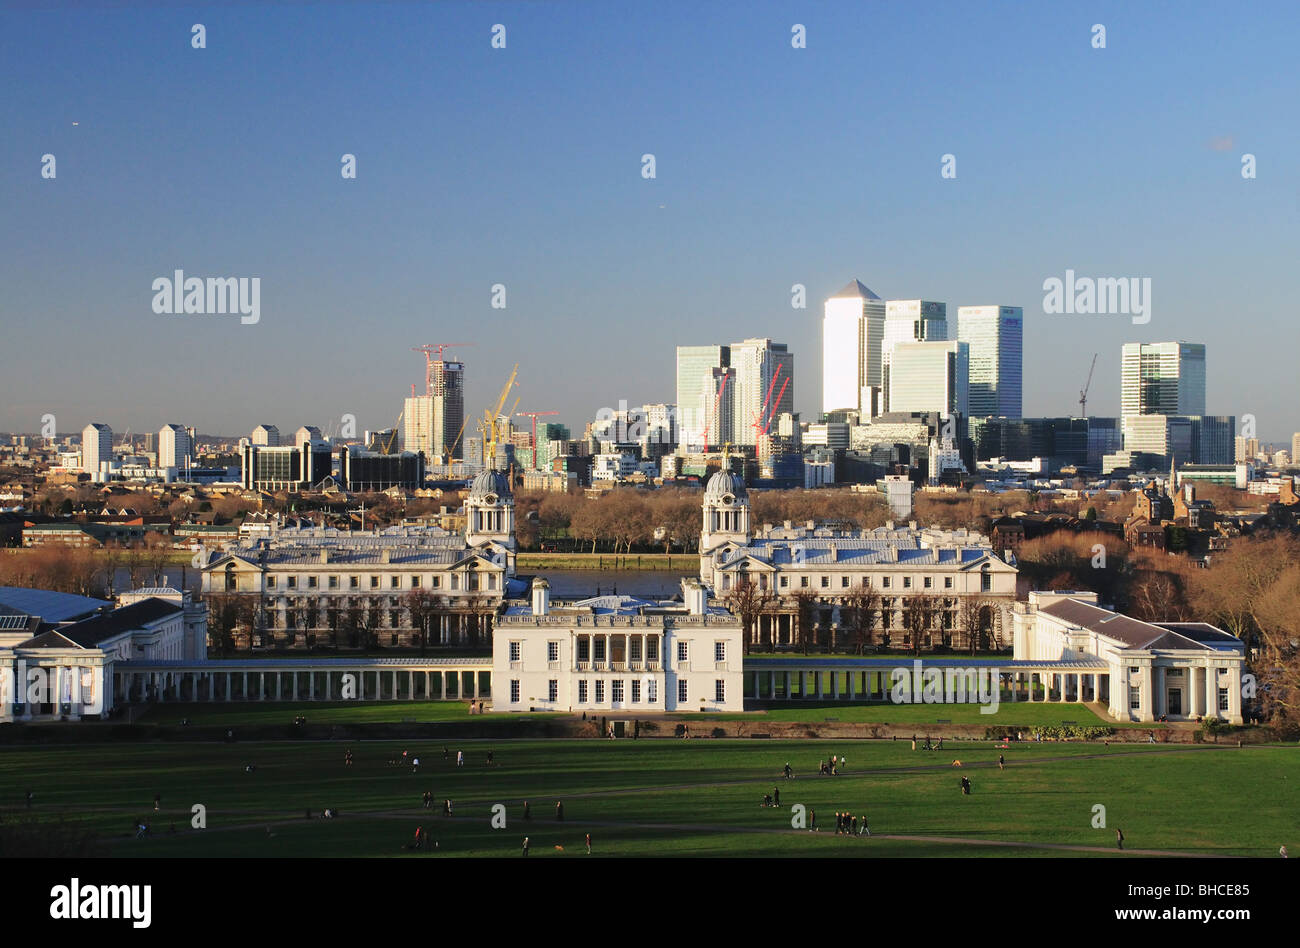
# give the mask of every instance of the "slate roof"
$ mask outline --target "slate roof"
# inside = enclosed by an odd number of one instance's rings
[[[860,538],[840,538],[830,539],[813,537],[799,540],[753,540],[749,545],[738,547],[724,560],[721,568],[726,569],[749,557],[780,567],[794,566],[794,549],[802,547],[802,565],[822,567],[837,565],[856,567],[894,565],[904,568],[939,566],[962,568],[988,560],[999,562],[989,547],[922,547],[914,540],[900,540]],[[897,549],[897,561],[892,555]]]
[[[1204,623],[1148,623],[1077,600],[1061,600],[1041,609],[1044,613],[1120,642],[1131,649],[1177,649],[1208,650],[1219,648],[1237,640]],[[1225,637],[1214,646],[1205,643],[1213,640],[1210,633]]]
[[[55,591],[6,586],[0,588],[0,612],[40,616],[45,622],[64,622],[82,618],[112,604],[103,600]]]
[[[96,647],[99,643],[165,618],[183,613],[182,607],[172,602],[156,598],[149,598],[128,606],[46,632],[18,646],[23,648],[36,647],[70,647],[66,645],[52,646],[40,644],[42,639],[52,634],[56,634],[76,646],[87,648]]]

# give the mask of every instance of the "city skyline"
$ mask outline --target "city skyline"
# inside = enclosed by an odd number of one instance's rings
[[[478,342],[466,355],[466,413],[477,416],[517,361],[525,403],[575,423],[605,406],[670,400],[675,346],[754,337],[783,340],[801,363],[790,395],[804,421],[819,411],[822,301],[855,278],[885,299],[926,298],[957,307],[997,301],[1024,308],[1024,412],[1052,416],[1072,413],[1093,352],[1101,353],[1089,403],[1096,415],[1120,415],[1118,350],[1124,342],[1191,338],[1214,350],[1209,410],[1257,420],[1259,437],[1281,442],[1295,430],[1300,384],[1269,317],[1287,308],[1286,276],[1297,230],[1282,169],[1300,148],[1294,130],[1275,121],[1288,108],[1290,84],[1270,81],[1288,53],[1283,37],[1193,6],[1172,23],[1154,12],[1104,5],[1081,16],[1066,10],[937,6],[918,31],[915,11],[834,5],[816,11],[768,2],[737,19],[673,4],[612,14],[399,5],[381,15],[317,5],[306,22],[291,9],[237,8],[211,14],[207,49],[191,49],[186,18],[150,10],[0,11],[0,73],[13,89],[0,156],[0,200],[23,225],[0,235],[0,310],[13,350],[0,407],[0,430],[37,432],[48,413],[69,433],[95,416],[140,431],[181,419],[203,431],[235,434],[272,415],[288,428],[354,415],[361,429],[390,428],[424,367],[409,348],[447,337]],[[151,283],[180,269],[195,276],[260,279],[260,319],[158,315]],[[1044,312],[1044,281],[1069,273],[1152,280],[1151,319]],[[880,37],[864,80],[855,35]],[[494,15],[510,29],[505,50],[489,45]],[[1093,21],[1109,23],[1107,48],[1090,45]],[[1296,21],[1294,8],[1264,4],[1276,24]],[[791,23],[807,25],[807,48],[790,47]],[[1242,155],[1258,157],[1259,177],[1243,179]],[[973,73],[964,65],[977,47],[990,66]],[[57,178],[40,176],[44,154],[58,158]],[[340,177],[342,155],[355,156],[357,178]],[[1223,66],[1211,75],[1190,65],[1207,57]],[[655,178],[642,177],[644,154],[656,157]],[[945,155],[955,156],[955,178],[942,177]],[[803,287],[805,309],[791,307],[794,286]],[[217,143],[248,143],[235,157]],[[924,53],[927,70],[905,68]],[[430,36],[447,38],[429,57]]]

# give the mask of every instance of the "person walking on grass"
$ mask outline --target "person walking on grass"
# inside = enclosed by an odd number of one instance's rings
[[[1120,851],[1123,849],[1124,835],[1121,828],[1116,827],[1116,835],[1117,847]]]
[[[780,799],[780,793],[778,787],[774,786],[773,790],[773,794],[774,806],[779,808],[781,806]]]
[[[592,844],[591,839],[591,834],[587,833],[585,836],[586,851],[589,856],[592,850],[591,849]]]
[[[1005,765],[1004,755],[999,754],[998,761],[999,771],[1004,770],[1004,763]]]
[[[561,801],[557,801],[556,808],[556,817],[557,821],[564,821],[564,816],[563,804]]]
[[[529,837],[523,837],[522,848],[522,856],[526,857],[528,856],[530,843]]]

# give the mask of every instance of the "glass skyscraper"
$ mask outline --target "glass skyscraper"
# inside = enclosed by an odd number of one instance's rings
[[[862,390],[866,387],[880,388],[882,384],[881,362],[886,303],[859,281],[855,280],[825,302],[823,328],[823,411],[827,413],[842,410],[870,411],[871,405],[862,405]]]
[[[1179,342],[1129,343],[1122,346],[1122,373],[1121,416],[1159,414],[1185,416],[1205,415],[1206,408],[1206,354],[1204,345]]]
[[[969,371],[970,412],[973,417],[999,416],[1009,418],[1019,418],[1023,410],[1022,387],[1023,357],[1023,312],[1021,307],[987,305],[959,307],[957,339],[969,345]]]

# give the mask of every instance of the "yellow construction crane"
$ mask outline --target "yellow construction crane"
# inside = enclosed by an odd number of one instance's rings
[[[490,467],[495,454],[495,448],[498,441],[498,420],[502,413],[511,388],[515,385],[518,371],[517,362],[513,367],[508,379],[493,409],[485,409],[483,420],[479,421],[478,428],[483,437],[484,457],[484,465]]]
[[[393,442],[396,440],[399,432],[404,411],[399,413],[394,427],[383,449],[383,453],[388,454],[392,453]]]

